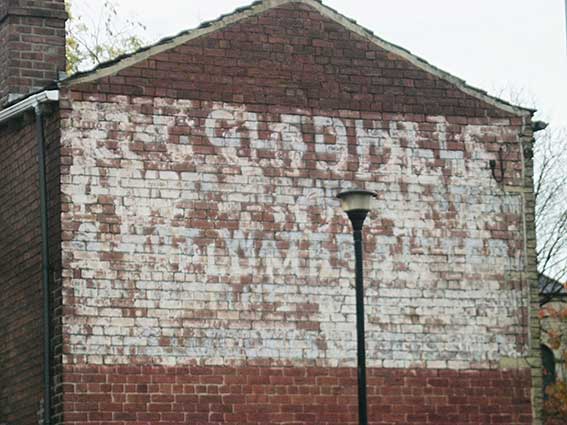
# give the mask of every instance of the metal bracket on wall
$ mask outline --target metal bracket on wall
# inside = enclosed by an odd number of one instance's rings
[[[499,165],[497,173],[497,160],[490,160],[490,168],[492,172],[493,177],[497,183],[502,183],[504,180],[505,169],[503,157],[503,149],[502,147],[499,149],[498,158]]]

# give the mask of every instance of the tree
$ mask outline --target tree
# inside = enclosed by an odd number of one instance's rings
[[[114,0],[105,0],[101,2],[92,2],[85,0],[66,0],[66,5],[69,18],[67,24],[67,44],[66,48],[67,62],[67,72],[70,74],[93,67],[101,63],[115,58],[121,55],[133,52],[144,45],[144,35],[146,28],[142,23],[122,16]],[[91,8],[90,12],[85,13],[75,12],[76,6],[80,5]],[[94,3],[96,9],[92,9]]]
[[[537,135],[534,153],[535,167],[534,180],[536,200],[536,226],[538,241],[537,256],[541,299],[540,297],[542,331],[550,348],[559,355],[564,364],[567,365],[567,300],[563,295],[567,288],[567,131],[550,127]],[[562,423],[567,419],[567,381],[558,380],[546,389],[547,398],[544,403],[544,412],[549,424]]]
[[[535,167],[536,223],[538,242],[538,270],[540,274],[548,277],[544,283],[545,292],[551,296],[541,301],[544,304],[555,295],[559,294],[563,288],[555,283],[567,281],[567,132],[563,129],[549,128],[537,134],[534,154]]]
[[[540,291],[540,310],[539,314],[544,341],[554,353],[557,353],[566,366],[565,374],[567,371],[567,295],[567,232],[567,129],[551,125],[535,133],[534,158],[534,191],[536,200],[535,213],[537,240],[537,254]],[[546,399],[544,403],[544,412],[547,425],[567,424],[567,381],[558,379],[554,384],[549,385],[546,390]],[[507,98],[514,104],[521,104],[533,108],[534,103],[524,91],[508,88],[500,92],[501,96]],[[544,126],[539,123],[540,130]]]
[[[536,201],[535,212],[536,230],[538,243],[537,248],[538,272],[545,291],[549,296],[541,300],[542,306],[564,290],[563,283],[567,282],[567,128],[563,128],[552,125],[542,125],[543,121],[537,121],[538,130],[535,134],[534,157],[534,190]],[[506,87],[498,92],[498,96],[507,99],[512,103],[535,109],[535,100],[523,90],[511,87]],[[539,117],[545,119],[539,112]]]

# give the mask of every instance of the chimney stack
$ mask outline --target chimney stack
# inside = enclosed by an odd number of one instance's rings
[[[58,79],[59,72],[64,71],[66,67],[65,50],[65,24],[67,17],[65,6],[65,0],[0,0],[0,107],[12,102],[23,96],[43,88],[51,82]]]

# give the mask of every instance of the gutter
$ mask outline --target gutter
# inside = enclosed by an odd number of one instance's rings
[[[10,107],[0,111],[0,124],[5,122],[29,110],[33,110],[35,114],[37,155],[38,161],[38,172],[40,199],[41,239],[42,274],[43,314],[43,425],[51,425],[51,388],[52,384],[51,373],[52,364],[51,360],[52,356],[51,343],[52,334],[51,329],[51,303],[50,298],[51,292],[49,278],[50,265],[49,260],[49,236],[48,193],[46,169],[46,155],[44,125],[44,116],[41,104],[59,101],[59,92],[55,90],[41,92],[28,97]]]
[[[45,91],[32,95],[13,105],[7,108],[0,111],[0,124],[33,108],[42,103],[51,102],[57,102],[59,99],[59,90],[48,90],[50,91]]]

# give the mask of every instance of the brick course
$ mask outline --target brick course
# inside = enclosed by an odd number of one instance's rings
[[[357,424],[356,370],[340,368],[199,367],[113,366],[67,366],[66,371],[67,391],[64,396],[67,403],[65,422],[71,425],[100,423],[119,424],[131,422],[205,425],[222,424],[256,425],[281,424],[315,424],[320,425]],[[369,423],[373,425],[432,424],[497,424],[516,425],[532,423],[529,388],[529,371],[452,371],[446,370],[368,369]]]

